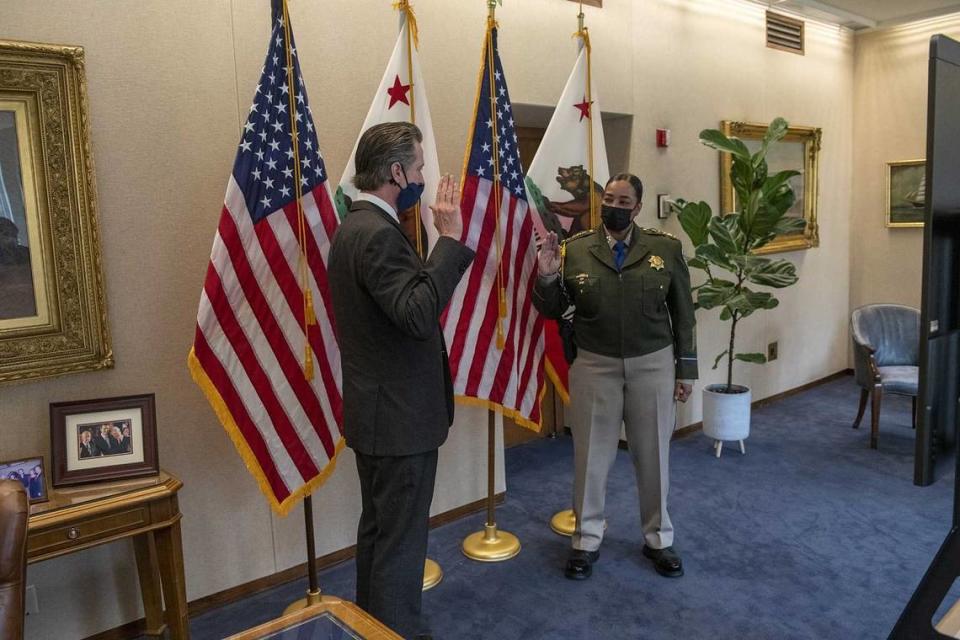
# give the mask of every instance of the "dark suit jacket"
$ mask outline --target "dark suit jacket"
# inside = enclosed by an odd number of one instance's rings
[[[328,272],[342,365],[344,434],[349,447],[368,455],[397,456],[423,453],[437,448],[445,441],[453,416],[453,393],[446,351],[438,320],[474,255],[473,251],[455,240],[441,237],[426,261],[422,261],[400,227],[385,211],[366,201],[356,201],[335,234],[329,251]]]
[[[101,455],[109,455],[114,453],[111,448],[111,440],[109,436],[104,437],[98,434],[93,437],[92,441]]]

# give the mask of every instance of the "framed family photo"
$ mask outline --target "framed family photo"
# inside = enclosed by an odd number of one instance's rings
[[[925,204],[925,183],[926,167],[925,160],[920,159],[887,163],[885,202],[886,222],[886,227],[920,227],[924,226]]]
[[[58,487],[108,480],[154,475],[159,472],[156,432],[155,399],[153,393],[123,397],[50,404],[53,486]]]
[[[36,457],[0,462],[0,479],[7,479],[16,480],[22,483],[27,493],[30,504],[48,501],[48,496],[46,484],[46,475],[41,455]]]

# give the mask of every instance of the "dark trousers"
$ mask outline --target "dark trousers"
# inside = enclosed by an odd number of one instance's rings
[[[357,577],[356,604],[405,638],[427,632],[420,619],[423,573],[426,556],[430,504],[433,496],[437,458],[437,449],[426,453],[407,456],[374,456],[355,452],[362,497],[362,512],[358,528],[356,560]]]

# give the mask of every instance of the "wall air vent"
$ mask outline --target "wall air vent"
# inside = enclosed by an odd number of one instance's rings
[[[804,55],[804,22],[796,19],[772,12],[766,11],[766,40],[767,47]]]

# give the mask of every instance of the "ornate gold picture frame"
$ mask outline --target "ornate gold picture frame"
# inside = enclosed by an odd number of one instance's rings
[[[796,194],[796,202],[787,215],[802,216],[807,223],[803,233],[779,236],[755,253],[761,254],[774,253],[805,249],[819,246],[818,207],[818,157],[821,145],[822,129],[813,127],[791,126],[781,142],[771,147],[767,160],[770,174],[789,169],[800,171],[801,175],[789,181]],[[769,124],[750,123],[724,120],[721,124],[723,133],[728,136],[734,136],[742,140],[752,152],[757,151]],[[721,153],[721,207],[724,212],[736,211],[735,193],[730,177],[732,161],[729,153]]]
[[[891,228],[902,227],[923,227],[925,214],[925,191],[926,163],[924,159],[903,161],[887,162],[885,200],[886,226]]]
[[[113,366],[113,358],[107,322],[100,250],[94,168],[90,147],[83,48],[12,41],[0,41],[0,384]]]

